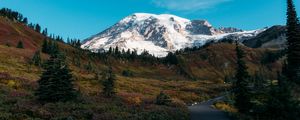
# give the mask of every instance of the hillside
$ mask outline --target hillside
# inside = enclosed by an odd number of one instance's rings
[[[21,41],[23,42],[26,49],[28,49],[35,50],[39,48],[42,43],[42,41],[44,37],[40,34],[29,28],[23,24],[18,22],[13,22],[10,20],[6,18],[0,17],[0,44],[4,45],[13,46],[17,46],[17,44],[20,40]]]
[[[118,61],[111,58],[110,63],[114,65],[113,68],[117,75],[117,85],[118,97],[113,100],[101,97],[101,80],[96,80],[94,70],[100,72],[106,68],[105,62],[98,59],[91,60],[87,60],[89,52],[76,49],[68,45],[61,43],[59,45],[60,49],[66,53],[68,62],[72,70],[76,88],[81,94],[78,102],[70,102],[66,104],[60,103],[42,105],[35,100],[34,91],[37,87],[37,81],[41,76],[42,68],[31,65],[29,63],[35,51],[41,48],[42,41],[44,36],[19,23],[11,21],[5,18],[1,18],[0,22],[4,27],[1,26],[2,31],[6,31],[7,34],[1,35],[0,56],[0,84],[1,88],[0,105],[1,110],[0,119],[20,119],[35,118],[46,119],[55,118],[57,119],[71,117],[77,119],[135,119],[142,114],[143,117],[151,116],[154,118],[164,118],[172,119],[178,115],[177,119],[184,119],[188,118],[188,112],[183,102],[200,101],[208,98],[213,95],[218,95],[217,91],[221,91],[220,86],[208,81],[190,81],[174,72],[164,65],[159,65],[155,66],[142,63],[138,61],[124,64],[124,61]],[[171,106],[159,106],[154,104],[155,98],[162,90],[169,94],[176,102]],[[121,72],[126,69],[133,70],[135,77],[122,77]],[[72,61],[78,52],[82,53],[80,57],[81,65],[75,65]],[[15,47],[21,37],[24,44],[24,49],[20,49]],[[84,67],[90,61],[94,67],[93,71],[87,71]],[[42,54],[43,61],[49,58],[47,54]],[[200,96],[198,92],[203,91],[206,95]],[[178,81],[169,81],[176,78]],[[17,36],[15,39],[10,36]],[[171,111],[179,111],[174,113]],[[11,41],[4,41],[11,39]]]
[[[149,63],[139,59],[131,60],[123,59],[119,59],[113,56],[107,56],[103,59],[96,55],[88,51],[78,49],[64,43],[58,42],[60,50],[66,54],[68,63],[72,71],[76,88],[80,94],[79,99],[68,103],[54,103],[42,104],[37,101],[34,95],[34,91],[37,87],[37,82],[43,70],[41,67],[30,65],[29,62],[36,51],[40,50],[45,36],[20,23],[1,17],[0,18],[0,103],[0,118],[7,119],[25,119],[29,118],[52,119],[64,119],[68,118],[81,119],[175,119],[188,119],[188,112],[185,105],[197,101],[202,101],[218,95],[231,85],[223,83],[226,76],[233,77],[235,65],[235,45],[228,43],[220,43],[211,45],[192,51],[187,51],[176,55],[179,64],[173,65],[167,65],[160,62]],[[265,54],[265,49],[255,49],[244,47],[247,52],[247,63],[252,74],[262,66],[266,74],[270,78],[274,78],[280,67],[278,62],[269,63],[266,67],[259,62]],[[109,66],[113,66],[113,71],[117,76],[117,98],[112,99],[101,96],[101,80],[96,79],[95,75],[99,72],[103,71]],[[161,92],[159,91],[163,91],[172,97],[173,101],[172,105],[168,106],[161,106],[154,104],[156,96]],[[133,77],[126,77],[121,73],[125,70],[129,70],[133,73]],[[20,40],[24,43],[24,49],[20,49],[15,47]],[[49,55],[42,53],[43,62],[47,60]],[[93,69],[86,69],[90,64]]]
[[[185,62],[188,67],[190,71],[191,75],[195,76],[197,79],[208,80],[217,80],[222,81],[226,77],[231,77],[235,74],[236,62],[235,49],[235,45],[227,43],[217,43],[201,49],[201,50],[185,54],[179,56]],[[269,54],[275,54],[279,51],[275,50],[263,49],[256,49],[245,47],[243,48],[247,55],[245,59],[249,68],[249,72],[253,75],[256,71],[263,72],[270,79],[276,79],[276,71],[280,71],[281,67],[281,62],[276,59],[274,61],[270,61],[266,60]],[[263,65],[262,61],[266,61],[264,60],[269,61]]]

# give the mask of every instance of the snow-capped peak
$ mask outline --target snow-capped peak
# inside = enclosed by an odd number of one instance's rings
[[[161,14],[159,15],[147,13],[135,13],[127,17],[120,21],[123,22],[129,22],[133,20],[136,22],[139,22],[144,21],[148,19],[157,19],[163,21],[176,21],[184,23],[185,22],[190,22],[190,20],[183,18],[173,15],[169,14]]]
[[[173,15],[167,14],[160,14],[160,15],[145,13],[135,13],[127,17],[126,17],[119,22],[113,26],[100,33],[89,38],[84,41],[82,48],[87,49],[94,51],[103,50],[107,50],[111,47],[118,47],[121,49],[128,50],[126,49],[137,50],[138,54],[146,50],[151,54],[153,54],[159,57],[163,57],[167,55],[168,52],[173,52],[180,49],[187,47],[200,46],[211,40],[218,40],[227,37],[241,38],[242,37],[251,37],[255,36],[257,31],[243,31],[238,29],[232,28],[223,28],[217,29],[212,26],[208,21],[204,20],[190,20]]]

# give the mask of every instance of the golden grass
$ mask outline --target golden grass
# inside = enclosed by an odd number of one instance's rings
[[[237,113],[238,111],[235,107],[227,103],[223,102],[219,102],[215,103],[213,107],[220,110],[230,113]]]
[[[125,64],[114,61],[116,65],[115,71],[117,74],[117,92],[121,94],[130,94],[134,95],[138,94],[141,96],[130,98],[129,102],[130,101],[137,101],[152,98],[150,99],[154,99],[160,92],[160,91],[164,91],[168,94],[174,99],[188,103],[198,101],[202,101],[210,98],[216,96],[229,86],[220,82],[214,82],[218,80],[210,81],[211,80],[196,81],[192,81],[185,78],[180,75],[176,75],[172,69],[168,69],[167,67],[158,65],[159,66],[146,65],[142,66],[132,63]],[[19,49],[12,47],[0,46],[0,73],[8,73],[14,77],[20,77],[31,81],[36,82],[41,74],[42,70],[34,66],[29,66],[27,61],[30,60],[35,51],[26,49]],[[94,73],[90,73],[82,69],[70,64],[70,67],[72,71],[75,81],[76,88],[84,95],[93,96],[100,95],[102,87],[101,82],[94,79]],[[136,77],[122,77],[121,72],[126,69],[129,69],[133,71]],[[97,70],[101,72],[106,66],[99,61],[96,65]],[[195,69],[195,71],[200,72],[207,69]],[[44,61],[47,57],[47,55],[43,55]],[[68,58],[69,61],[71,58]]]
[[[28,61],[31,57],[33,55],[33,51],[30,50],[20,49],[15,48],[11,47],[1,46],[0,44],[0,73],[8,73],[12,76],[17,77],[19,77],[31,80],[36,80],[38,79],[41,72],[37,67],[28,65]]]

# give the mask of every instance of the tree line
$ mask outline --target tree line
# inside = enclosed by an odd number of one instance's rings
[[[300,25],[294,5],[293,0],[287,0],[287,47],[286,51],[287,59],[284,61],[282,70],[278,72],[278,77],[276,82],[272,80],[267,80],[261,77],[257,73],[257,77],[254,77],[256,82],[251,82],[251,77],[248,72],[248,68],[243,60],[246,53],[243,51],[238,43],[236,45],[237,67],[237,71],[235,76],[235,80],[232,88],[234,95],[234,104],[237,109],[241,115],[241,119],[260,120],[298,120],[300,117],[300,101],[296,98],[295,94],[300,94],[296,92],[296,91],[300,84]],[[279,56],[283,56],[281,52]]]

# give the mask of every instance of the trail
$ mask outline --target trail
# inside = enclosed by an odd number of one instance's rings
[[[191,120],[231,120],[227,114],[226,113],[216,109],[212,108],[213,103],[224,98],[223,96],[208,101],[203,103],[188,107],[191,113]]]

